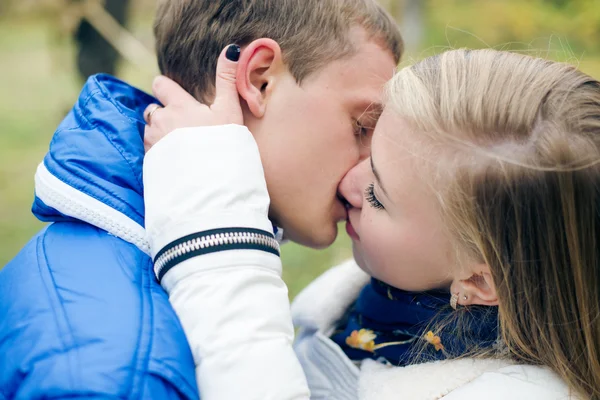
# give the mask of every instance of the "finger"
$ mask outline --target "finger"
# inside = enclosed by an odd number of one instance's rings
[[[153,82],[152,89],[155,96],[163,105],[183,105],[191,101],[196,103],[195,98],[182,88],[179,84],[167,77],[160,75],[155,78]]]
[[[144,131],[144,146],[145,152],[146,154],[155,143],[152,139],[152,128],[148,125],[146,125]]]
[[[161,108],[158,104],[153,103],[146,107],[146,108],[143,114],[144,118],[144,122],[145,121],[147,125],[150,125],[153,117],[156,112]]]
[[[153,146],[165,137],[166,137],[169,132],[164,130],[159,126],[159,122],[158,121],[151,125],[146,125],[144,129],[144,138],[143,140],[144,144],[144,148],[146,152],[150,150]]]
[[[233,44],[223,50],[218,60],[216,73],[216,97],[212,109],[217,109],[229,112],[233,115],[239,116],[240,121],[234,121],[241,124],[241,109],[236,79],[237,74],[238,62],[241,52],[240,46]]]

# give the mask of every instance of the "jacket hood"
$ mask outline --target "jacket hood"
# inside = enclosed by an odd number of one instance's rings
[[[37,218],[46,222],[70,220],[80,220],[102,229],[136,245],[147,252],[148,247],[145,239],[143,189],[142,177],[144,150],[143,142],[144,128],[143,112],[149,104],[157,102],[153,97],[109,75],[102,74],[89,77],[75,105],[56,130],[45,158],[38,168],[35,180],[35,198],[32,210]]]

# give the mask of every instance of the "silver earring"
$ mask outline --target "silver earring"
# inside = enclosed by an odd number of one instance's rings
[[[458,299],[459,298],[458,293],[453,293],[451,297],[450,302],[451,307],[455,310],[457,309]]]

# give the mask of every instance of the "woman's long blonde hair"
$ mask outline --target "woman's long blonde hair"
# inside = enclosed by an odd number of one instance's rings
[[[486,263],[490,267],[498,295],[501,337],[513,358],[520,362],[548,366],[562,377],[576,393],[592,399],[600,398],[600,83],[569,65],[513,53],[488,50],[454,50],[427,59],[398,73],[388,88],[388,106],[428,138],[447,149],[445,160],[436,160],[447,174],[438,192],[442,212],[458,249],[469,257]],[[439,183],[444,174],[438,170]]]

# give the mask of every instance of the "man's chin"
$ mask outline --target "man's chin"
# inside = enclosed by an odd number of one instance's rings
[[[286,239],[290,240],[301,245],[316,249],[324,249],[332,245],[337,238],[338,230],[337,225],[329,228],[325,227],[321,227],[318,231],[314,230],[305,230],[284,229]]]

